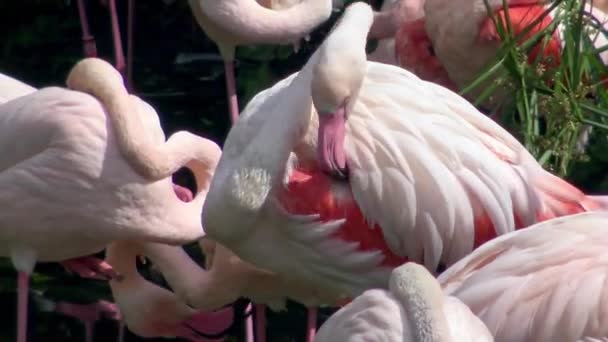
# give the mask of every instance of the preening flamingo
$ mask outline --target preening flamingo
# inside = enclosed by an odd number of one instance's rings
[[[198,242],[205,255],[206,270],[202,268],[180,247],[166,245],[154,243],[138,243],[136,248],[156,265],[177,296],[184,302],[197,309],[204,310],[215,310],[233,302],[242,297],[250,299],[256,303],[270,306],[272,310],[279,311],[284,310],[287,298],[297,298],[308,307],[313,307],[319,303],[318,297],[324,294],[321,289],[315,289],[294,283],[275,274],[255,267],[243,261],[227,248],[211,240],[203,239]],[[316,317],[310,317],[306,341],[313,341],[316,328]],[[265,329],[265,321],[263,316],[258,316],[256,320],[257,326],[257,337],[264,339],[265,334],[261,334],[260,330]],[[324,302],[332,302],[333,298],[328,296]],[[252,340],[253,336],[248,336],[248,340]]]
[[[179,337],[194,341],[217,341],[218,338],[209,337],[225,330],[232,322],[234,313],[232,307],[214,312],[202,312],[194,309],[172,292],[144,279],[138,272],[136,266],[136,256],[142,254],[138,249],[138,244],[125,241],[112,243],[106,250],[106,261],[111,264],[121,273],[122,278],[111,280],[110,284],[113,296],[120,309],[125,322],[128,328],[137,335],[143,337]]]
[[[275,0],[259,0],[260,4],[253,0],[188,0],[194,16],[196,20],[203,30],[217,45],[224,60],[226,83],[231,121],[234,123],[238,118],[239,113],[233,64],[236,45],[261,43],[268,44],[289,44],[295,42],[308,35],[311,31],[324,22],[330,17],[332,10],[332,0],[303,0],[299,2],[292,0],[279,1]],[[262,5],[275,6],[272,8],[267,8]]]
[[[446,295],[455,296],[467,305],[485,323],[497,342],[533,341],[537,342],[560,341],[608,341],[608,317],[605,312],[608,305],[608,287],[606,280],[608,273],[608,214],[603,212],[577,214],[553,219],[535,225],[527,229],[506,234],[484,244],[440,275],[438,279]]]
[[[158,178],[143,178],[137,171],[173,171],[185,164],[202,175],[213,174],[221,149],[213,142],[185,132],[177,132],[165,144],[157,113],[146,103],[126,93],[119,73],[108,64],[100,60],[86,60],[76,65],[68,79],[69,84],[79,89],[89,88],[100,100],[81,92],[54,87],[45,88],[0,105],[0,183],[3,190],[0,194],[0,205],[11,210],[0,212],[0,255],[10,257],[19,274],[18,322],[18,342],[25,341],[28,276],[37,261],[61,261],[100,252],[111,241],[125,239],[140,239],[175,244],[181,244],[198,239],[204,235],[199,216],[204,198],[198,194],[191,203],[182,203],[174,193],[170,176],[159,178],[160,172],[147,172]],[[156,148],[156,156],[169,167],[155,168],[152,160],[140,157],[140,170],[133,168],[134,163],[121,153],[121,142],[126,146],[143,151]]]
[[[233,251],[244,261],[324,291],[338,298],[355,296],[370,288],[385,287],[392,269],[408,260],[422,263],[433,272],[441,265],[449,266],[472,251],[474,247],[494,237],[548,218],[579,212],[606,208],[607,198],[588,196],[563,180],[544,170],[513,136],[458,95],[436,84],[423,81],[405,69],[364,60],[366,37],[373,20],[373,13],[368,5],[358,2],[349,6],[335,28],[300,72],[292,75],[254,97],[229,133],[205,202],[202,216],[207,236]]]
[[[457,341],[478,342],[493,342],[494,340],[487,328],[471,311],[468,307],[455,297],[444,295],[438,282],[428,270],[416,263],[407,263],[392,270],[387,290],[377,289],[368,290],[331,316],[321,327],[315,342],[330,342],[339,341],[344,342],[367,341],[402,342],[428,341],[439,342]]]

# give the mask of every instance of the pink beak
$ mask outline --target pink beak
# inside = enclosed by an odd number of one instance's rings
[[[187,188],[181,186],[177,184],[173,184],[173,188],[176,195],[180,200],[184,202],[188,202],[192,201],[194,197],[191,191]]]
[[[319,113],[318,144],[318,158],[320,166],[322,170],[329,173],[334,176],[341,178],[346,178],[347,174],[346,159],[344,148],[345,134],[345,105],[341,105],[334,113]]]

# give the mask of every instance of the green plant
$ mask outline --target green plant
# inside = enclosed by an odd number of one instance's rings
[[[548,6],[546,11],[519,33],[514,32],[508,13],[507,0],[502,1],[506,9],[505,20],[500,16],[494,16],[487,0],[483,0],[503,43],[496,57],[462,93],[466,95],[475,89],[479,94],[474,103],[478,105],[487,102],[498,92],[514,94],[492,110],[509,129],[521,140],[524,145],[545,167],[562,176],[568,175],[574,162],[585,158],[586,134],[589,134],[590,127],[599,128],[599,134],[604,134],[608,126],[608,100],[604,79],[608,74],[608,70],[599,56],[608,46],[595,46],[594,41],[607,33],[600,23],[586,8],[591,4],[589,0],[555,0]],[[553,61],[543,59],[541,53],[531,64],[528,57],[532,48],[539,43],[543,49],[559,27],[561,32],[562,46],[559,65],[548,67]],[[551,13],[551,24],[534,34],[528,40],[522,41],[522,37],[528,35],[541,20]]]

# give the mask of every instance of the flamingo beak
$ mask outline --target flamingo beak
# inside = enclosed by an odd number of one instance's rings
[[[347,170],[345,153],[344,149],[345,133],[345,124],[346,102],[337,108],[334,112],[328,113],[319,113],[318,146],[317,156],[322,170],[340,179],[345,179],[347,176]]]
[[[175,194],[181,201],[186,202],[190,202],[192,201],[194,197],[191,191],[187,188],[186,188],[174,183],[173,186],[174,192]]]

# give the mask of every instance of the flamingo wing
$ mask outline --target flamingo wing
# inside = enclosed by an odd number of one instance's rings
[[[365,341],[374,341],[399,342],[404,340],[404,324],[408,323],[402,318],[405,314],[399,302],[387,291],[378,289],[369,290],[357,297],[348,305],[344,307],[331,316],[322,326],[318,332],[315,342],[323,342],[342,341],[346,342]]]
[[[533,214],[540,205],[528,188],[529,179],[546,174],[523,147],[511,135],[456,94],[432,83],[422,81],[410,72],[396,67],[368,62],[368,72],[357,102],[348,119],[346,145],[351,185],[354,197],[361,210],[370,223],[379,225],[392,252],[415,261],[422,261],[432,270],[443,260],[450,264],[472,251],[476,238],[475,223],[485,220],[490,222],[489,229],[495,234],[502,234],[515,229],[514,211],[519,211],[523,222],[534,222]]]
[[[608,304],[608,255],[607,251],[608,241],[608,213],[583,213],[540,223],[528,229],[507,234],[485,244],[441,274],[439,280],[447,294],[457,297],[470,307],[484,322],[499,341],[571,341],[608,338],[608,322],[604,311]]]

